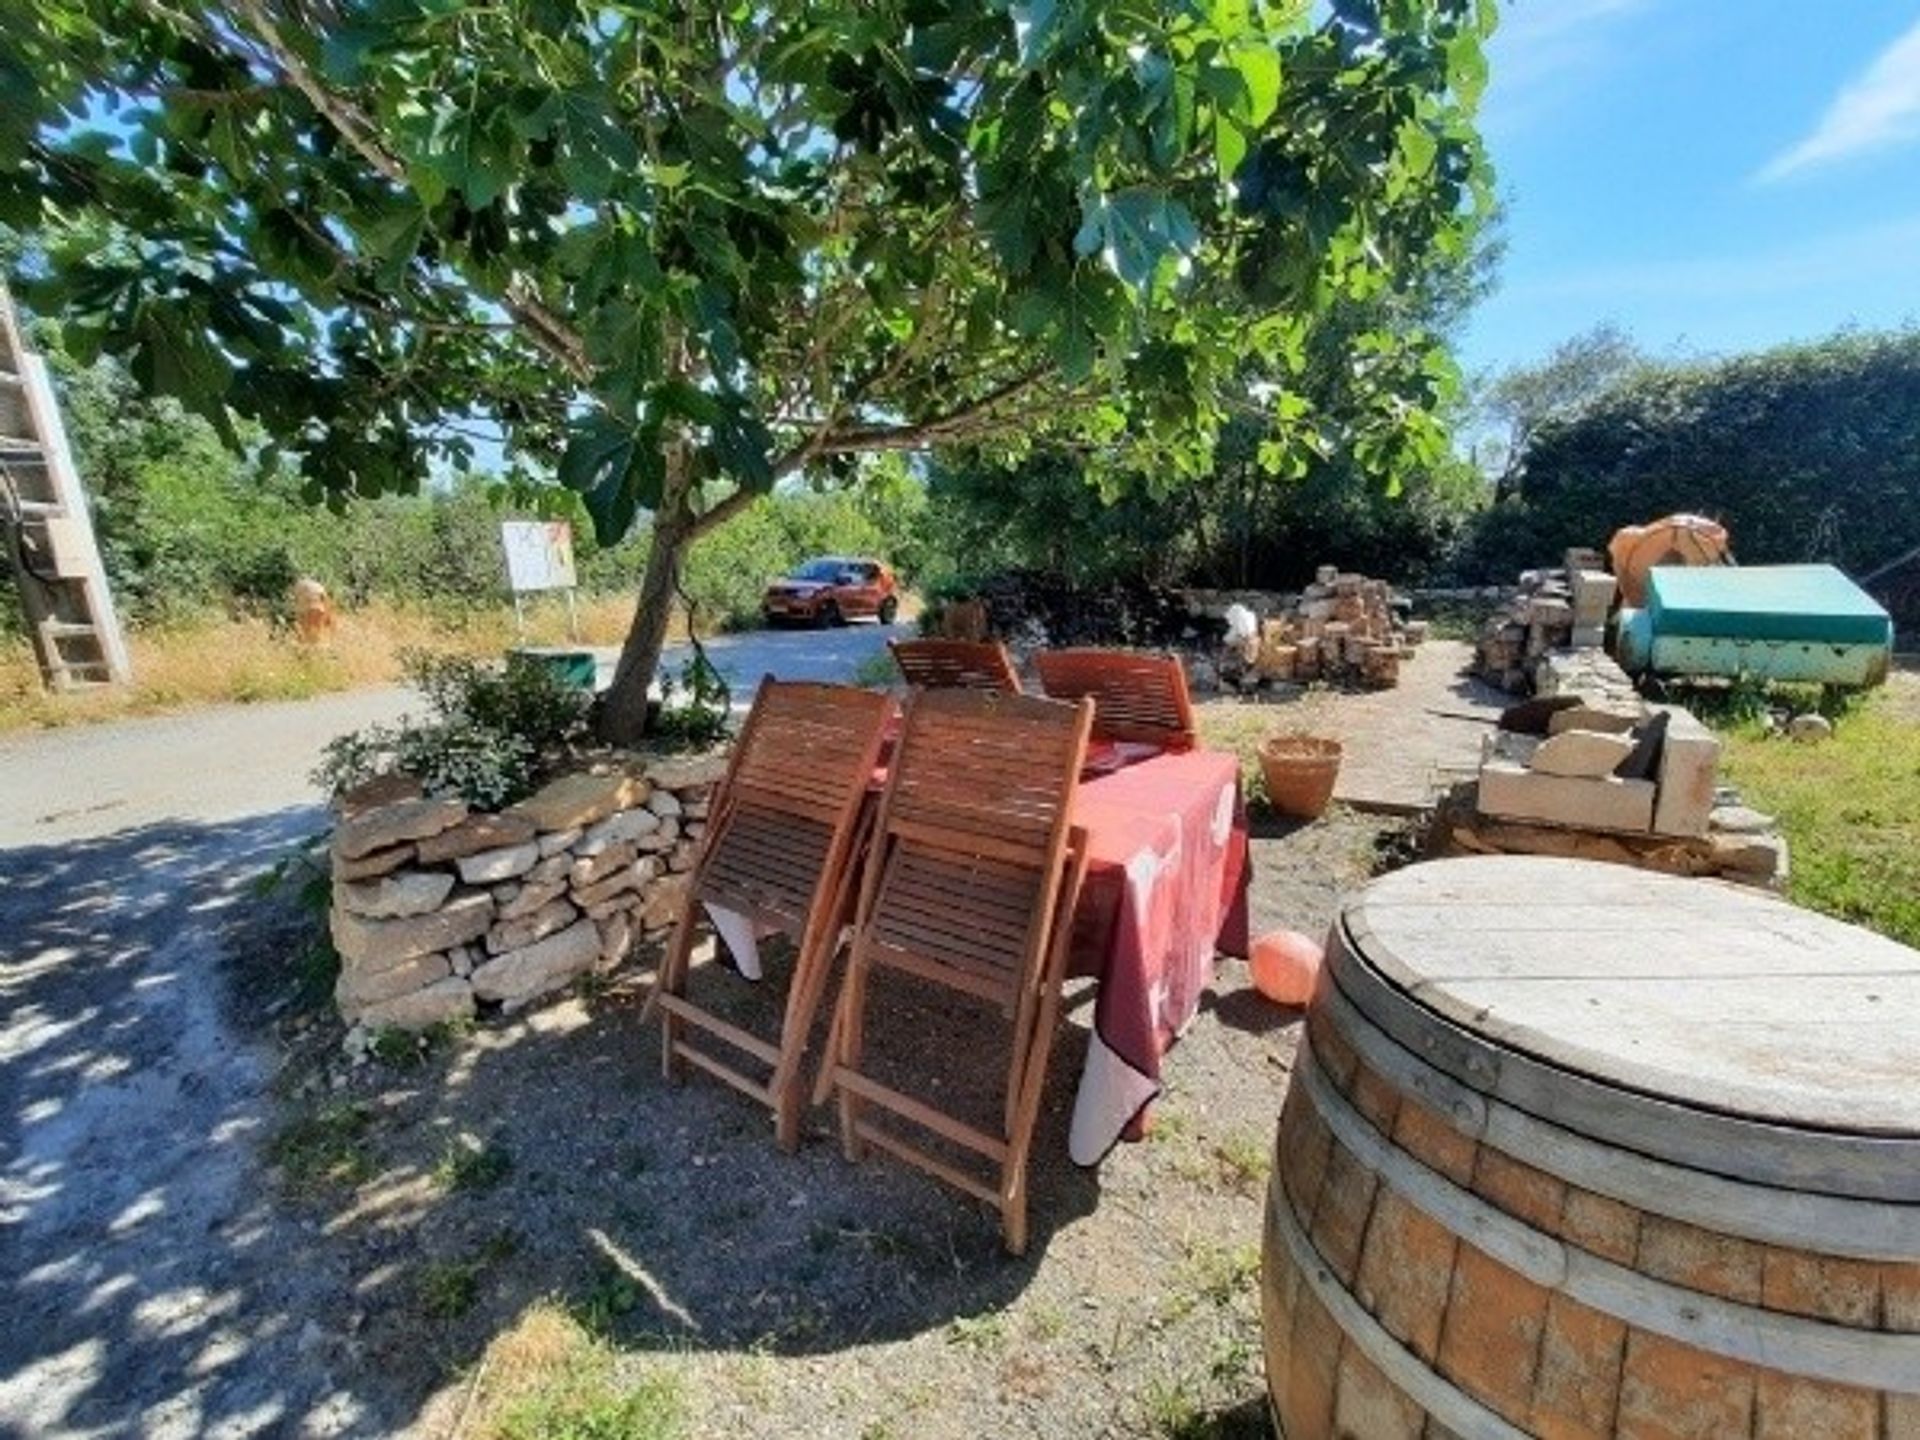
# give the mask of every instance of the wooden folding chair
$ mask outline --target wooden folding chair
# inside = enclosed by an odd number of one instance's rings
[[[1093,738],[1106,741],[1151,743],[1170,750],[1191,750],[1197,742],[1196,723],[1183,665],[1178,658],[1117,650],[1088,648],[1037,652],[1034,658],[1046,695],[1065,700],[1093,699],[1095,706]]]
[[[1085,836],[1068,823],[1092,719],[1092,707],[989,692],[926,689],[910,700],[861,886],[852,951],[842,989],[822,1088],[838,1091],[843,1148],[856,1161],[870,1143],[994,1206],[1001,1214],[1005,1244],[1016,1255],[1027,1245],[1026,1163],[1057,1019],[1073,912],[1085,866]],[[869,973],[876,967],[891,969],[993,1004],[1013,1023],[1002,1120],[993,1134],[875,1079],[863,1066]],[[986,1159],[995,1168],[991,1182],[929,1153],[864,1113],[871,1105]],[[974,1054],[955,1054],[951,1064],[972,1074]]]
[[[775,1112],[777,1143],[790,1152],[798,1144],[802,1059],[843,927],[848,920],[859,857],[871,817],[867,799],[892,706],[886,695],[846,686],[771,680],[763,680],[716,796],[685,900],[646,1013],[662,1011],[663,1072],[676,1081],[690,1063],[767,1105]],[[702,908],[710,902],[744,916],[757,929],[793,936],[798,948],[778,1042],[769,1043],[693,1003],[686,994],[693,945]],[[763,1083],[693,1044],[688,1027],[703,1031],[771,1069]]]
[[[967,689],[1019,694],[1022,688],[1005,646],[1001,642],[924,639],[891,642],[892,655],[908,685],[925,689]]]

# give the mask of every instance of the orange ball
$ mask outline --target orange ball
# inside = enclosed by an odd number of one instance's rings
[[[1250,960],[1253,983],[1262,995],[1279,1005],[1304,1006],[1311,995],[1324,957],[1323,947],[1307,935],[1291,930],[1277,930],[1259,937],[1252,945]]]

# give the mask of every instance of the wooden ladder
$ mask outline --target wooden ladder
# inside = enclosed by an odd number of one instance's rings
[[[83,490],[71,456],[44,360],[28,350],[8,293],[0,285],[0,541],[13,574],[45,684],[56,691],[129,680],[130,670],[124,639],[113,606]]]

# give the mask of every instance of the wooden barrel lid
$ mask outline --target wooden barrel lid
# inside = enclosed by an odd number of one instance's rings
[[[1367,885],[1344,905],[1330,959],[1331,978],[1357,1007],[1396,1040],[1464,1082],[1566,1128],[1702,1169],[1794,1187],[1886,1199],[1920,1200],[1920,952],[1753,890],[1577,860],[1501,855],[1410,866]]]

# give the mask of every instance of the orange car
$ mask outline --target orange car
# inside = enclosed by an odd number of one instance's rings
[[[871,558],[821,557],[802,564],[787,576],[768,585],[763,598],[763,614],[769,626],[794,621],[833,627],[855,618],[875,618],[882,624],[892,624],[898,609],[897,582],[890,568]]]

